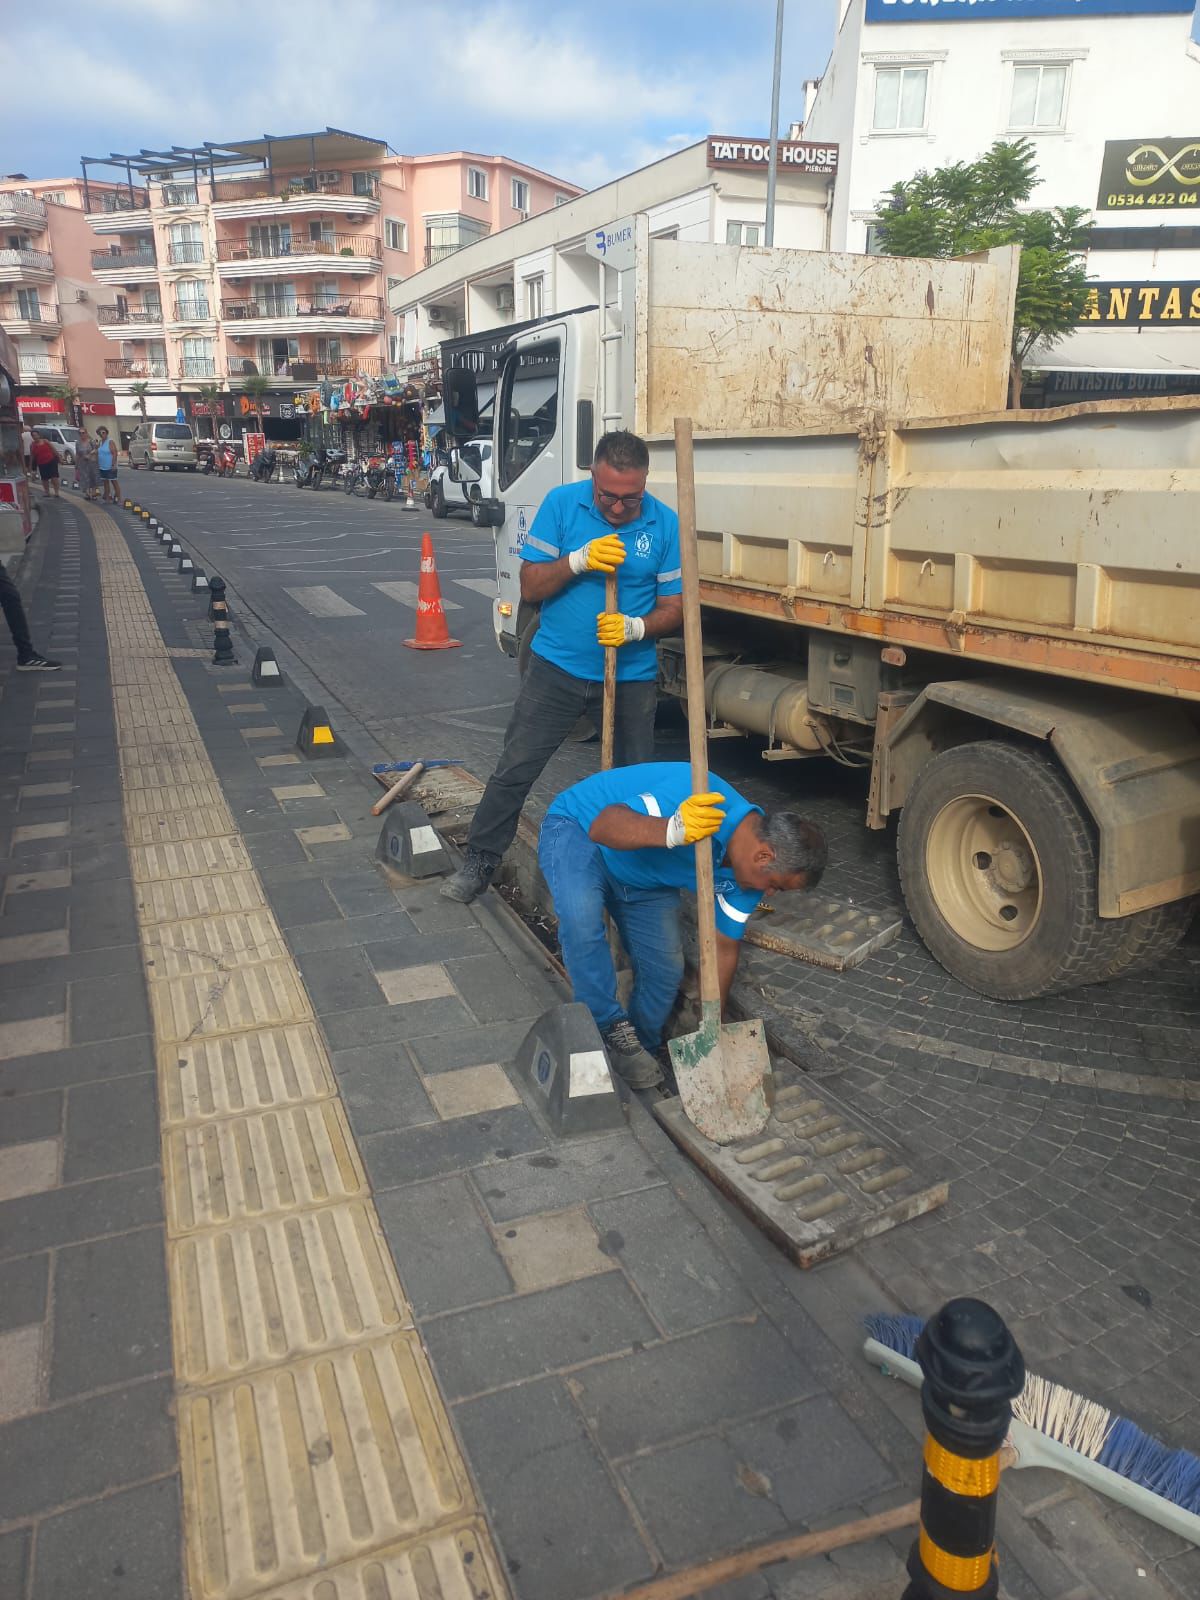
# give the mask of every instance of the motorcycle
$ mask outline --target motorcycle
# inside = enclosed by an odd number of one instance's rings
[[[339,448],[328,449],[320,448],[315,454],[312,474],[309,486],[315,490],[319,490],[327,476],[332,486],[336,484],[339,474],[347,463],[348,457],[346,451]]]
[[[232,444],[226,441],[215,448],[210,447],[205,456],[202,472],[206,475],[216,474],[221,477],[236,477],[237,453]]]
[[[276,453],[273,447],[268,446],[259,453],[251,464],[249,471],[250,478],[257,482],[270,482],[274,475],[276,464]]]
[[[312,482],[316,469],[318,456],[324,453],[319,450],[306,455],[298,456],[294,465],[293,474],[295,486],[299,488],[306,488],[312,486]]]
[[[391,500],[395,492],[395,477],[386,458],[377,455],[371,457],[368,462],[365,476],[368,498],[373,499],[381,494],[387,500]]]

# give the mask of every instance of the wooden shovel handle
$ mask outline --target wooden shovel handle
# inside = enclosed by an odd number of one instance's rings
[[[690,418],[676,418],[674,424],[687,698],[687,706],[692,793],[704,793],[709,790],[707,749],[703,649],[700,611],[692,424]],[[705,839],[696,844],[696,864],[700,997],[703,1007],[719,1002],[719,978],[716,953],[715,898],[711,840]]]
[[[604,654],[601,745],[601,770],[608,770],[614,765],[617,647],[606,647]],[[605,574],[605,611],[610,614],[618,612],[617,572]]]
[[[425,769],[423,763],[415,762],[412,767],[397,780],[371,809],[371,815],[380,816],[390,805],[410,788]]]

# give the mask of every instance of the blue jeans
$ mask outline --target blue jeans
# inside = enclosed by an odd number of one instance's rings
[[[617,999],[616,977],[604,922],[605,909],[612,915],[632,964],[635,979],[627,1013],[644,1047],[652,1051],[659,1046],[685,970],[679,923],[679,891],[675,888],[644,889],[625,886],[609,874],[600,849],[574,820],[550,815],[543,823],[539,839],[539,860],[554,900],[561,950],[576,999],[586,1005],[601,1030],[627,1014]]]

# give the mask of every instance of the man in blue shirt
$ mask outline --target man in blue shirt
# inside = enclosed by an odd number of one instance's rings
[[[510,720],[501,757],[473,819],[463,866],[442,885],[442,895],[465,904],[485,889],[515,833],[520,811],[534,783],[582,715],[600,724],[605,647],[617,646],[615,761],[623,765],[648,761],[653,754],[656,693],[656,638],[680,631],[682,615],[678,522],[675,511],[645,491],[650,456],[643,440],[624,431],[603,435],[596,448],[590,480],[561,486],[546,496],[522,547],[521,591],[523,600],[542,607],[530,659]],[[605,616],[605,575],[615,570],[618,577],[618,613]]]
[[[685,970],[679,923],[680,890],[695,889],[695,843],[711,836],[714,864],[718,958],[722,1006],[728,997],[746,924],[761,899],[777,891],[813,889],[819,882],[828,859],[823,834],[814,824],[791,812],[764,813],[710,773],[708,793],[692,794],[689,764],[678,762],[616,768],[583,780],[559,794],[548,809],[539,837],[539,859],[554,901],[561,951],[577,999],[588,1006],[602,1034],[611,1065],[634,1088],[652,1087],[663,1076],[651,1051],[658,1049]],[[633,967],[634,979],[628,1012],[621,1006],[604,921],[606,909],[616,924]]]

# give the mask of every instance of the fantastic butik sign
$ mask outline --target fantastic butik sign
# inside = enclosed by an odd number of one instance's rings
[[[770,142],[723,136],[708,136],[708,167],[717,169],[766,170],[769,164]],[[839,146],[835,143],[818,144],[797,140],[780,140],[778,146],[778,163],[780,172],[791,171],[814,175],[832,176],[837,172]]]

